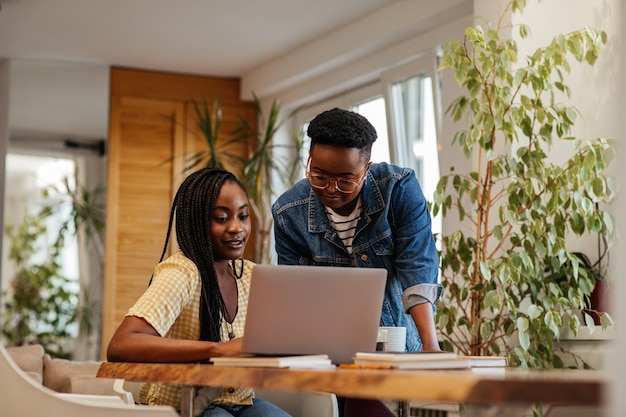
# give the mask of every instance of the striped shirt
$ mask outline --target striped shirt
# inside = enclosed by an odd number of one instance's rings
[[[179,251],[156,266],[152,283],[126,315],[144,318],[163,337],[177,339],[199,340],[200,334],[199,312],[201,288],[199,273],[194,263]],[[242,278],[237,280],[238,298],[238,310],[232,325],[222,319],[221,332],[221,340],[229,340],[229,332],[232,331],[237,338],[243,336],[253,262],[245,260]],[[181,385],[146,383],[141,385],[140,400],[143,404],[156,405],[169,405],[180,410],[181,400]],[[251,388],[235,388],[225,387],[223,392],[213,402],[229,405],[238,405],[251,404],[254,393]]]
[[[356,230],[356,228],[361,216],[361,200],[360,196],[354,210],[347,216],[342,216],[326,206],[326,211],[332,226],[335,230],[342,241],[348,253],[353,254],[352,245]]]

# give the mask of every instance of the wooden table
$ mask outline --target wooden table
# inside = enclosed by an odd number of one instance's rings
[[[340,396],[360,398],[372,398],[402,401],[419,400],[486,406],[503,405],[502,409],[512,406],[536,404],[534,403],[602,406],[608,378],[603,372],[587,370],[539,370],[502,368],[496,369],[462,370],[390,370],[348,369],[292,369],[221,367],[202,364],[104,363],[100,366],[97,376],[138,381],[175,383],[188,386],[245,386],[278,390],[334,393]]]

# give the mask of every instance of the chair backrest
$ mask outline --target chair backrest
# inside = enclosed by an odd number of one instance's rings
[[[82,417],[86,416],[95,417],[180,417],[172,407],[156,407],[138,406],[125,404],[120,401],[108,403],[94,400],[88,396],[73,395],[73,396],[61,395],[37,383],[18,367],[4,347],[0,343],[0,385],[4,387],[0,391],[0,404],[2,404],[2,416],[11,417],[29,417],[39,415],[49,417]]]
[[[292,392],[264,389],[255,389],[255,396],[271,402],[290,414],[294,417],[339,417],[337,398],[335,394],[316,392]]]

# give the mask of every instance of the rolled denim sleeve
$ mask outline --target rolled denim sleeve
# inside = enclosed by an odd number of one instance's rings
[[[410,309],[415,306],[428,302],[434,305],[438,300],[441,294],[442,287],[438,284],[418,284],[405,290],[402,295],[402,300],[404,311],[408,314]]]

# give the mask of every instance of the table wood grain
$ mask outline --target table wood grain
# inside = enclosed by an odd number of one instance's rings
[[[581,405],[600,405],[604,403],[604,395],[608,381],[606,374],[600,371],[586,370],[550,370],[502,368],[498,369],[462,370],[381,370],[359,369],[293,369],[226,367],[218,367],[207,364],[120,363],[106,362],[100,366],[97,376],[147,382],[164,382],[192,386],[245,386],[281,390],[310,392],[314,391],[334,393],[340,396],[360,398],[373,398],[403,401],[418,400],[449,402],[468,404],[530,404],[535,403]]]

